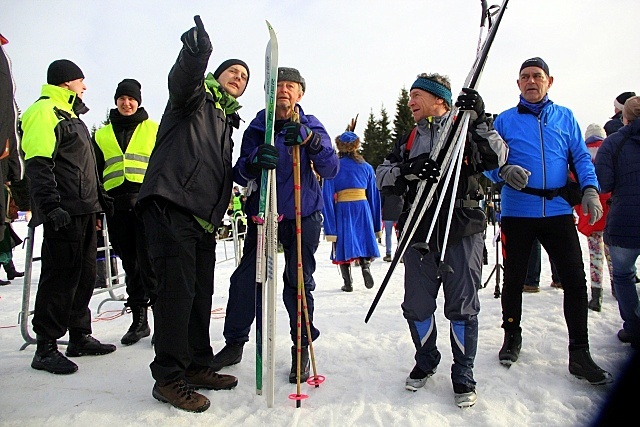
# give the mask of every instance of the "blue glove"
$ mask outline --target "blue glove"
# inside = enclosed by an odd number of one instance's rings
[[[277,148],[275,146],[268,144],[261,144],[253,150],[248,159],[248,167],[251,173],[255,175],[259,175],[263,169],[270,170],[275,169],[278,163],[279,156]]]
[[[400,173],[407,181],[422,180],[434,184],[438,182],[438,178],[440,174],[440,166],[425,153],[400,166]]]
[[[213,48],[208,34],[205,29],[201,19],[199,15],[195,15],[194,20],[196,25],[184,33],[181,37],[184,47],[191,55],[197,55],[200,53],[207,53],[211,52]]]
[[[60,207],[57,207],[46,214],[48,218],[52,223],[55,231],[56,231],[67,226],[71,223],[71,218],[68,212]]]

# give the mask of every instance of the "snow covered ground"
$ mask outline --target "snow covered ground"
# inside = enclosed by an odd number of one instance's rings
[[[495,275],[480,292],[481,303],[479,344],[475,370],[479,402],[474,407],[462,410],[455,406],[450,378],[451,355],[447,322],[442,313],[442,299],[436,315],[439,328],[438,345],[443,356],[438,372],[415,394],[404,389],[404,381],[414,364],[414,350],[406,323],[401,314],[403,264],[399,267],[368,324],[363,319],[390,264],[377,260],[371,265],[376,284],[373,290],[366,290],[358,270],[354,271],[354,293],[341,292],[342,281],[337,268],[329,262],[330,244],[322,241],[317,254],[316,324],[323,333],[314,346],[318,372],[327,379],[318,389],[303,384],[303,393],[310,395],[299,408],[287,397],[297,389],[288,382],[290,347],[287,316],[280,297],[277,323],[276,400],[274,408],[267,409],[265,398],[255,394],[254,339],[246,345],[243,362],[222,371],[239,377],[239,386],[231,391],[202,391],[213,401],[210,410],[200,414],[187,413],[157,401],[150,396],[153,383],[148,366],[154,356],[149,337],[128,348],[118,342],[130,324],[130,315],[118,317],[123,302],[104,301],[108,294],[95,295],[91,302],[94,336],[104,342],[117,343],[117,352],[106,356],[75,358],[80,371],[70,376],[57,376],[29,368],[35,346],[20,350],[24,343],[18,323],[22,302],[23,282],[18,279],[0,289],[0,426],[213,426],[312,426],[393,426],[587,426],[605,401],[612,386],[594,387],[568,373],[567,331],[562,312],[562,291],[552,288],[548,258],[544,253],[540,294],[524,294],[523,329],[523,346],[519,361],[508,369],[498,363],[497,353],[502,343],[500,300],[494,297]],[[602,313],[589,312],[590,343],[594,360],[618,378],[632,350],[615,337],[621,323],[616,302],[611,295],[609,281],[607,273]],[[224,344],[222,334],[229,279],[235,263],[231,260],[217,264],[211,331],[212,346],[217,353]],[[486,239],[490,262],[484,267],[483,284],[496,264],[491,225]],[[14,250],[15,265],[22,271],[26,251],[21,247]],[[31,292],[31,308],[37,286],[39,262],[34,262]],[[21,237],[27,237],[25,222],[17,222],[13,226]],[[35,255],[39,254],[41,231],[36,230]],[[582,238],[584,260],[588,264],[586,239]]]

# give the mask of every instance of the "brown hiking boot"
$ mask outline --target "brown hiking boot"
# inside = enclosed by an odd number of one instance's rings
[[[152,391],[152,396],[156,399],[162,402],[168,403],[177,408],[183,410],[197,413],[206,411],[210,406],[210,402],[208,398],[194,391],[193,387],[189,386],[184,380],[176,380],[162,385],[156,381]]]
[[[185,381],[192,387],[196,389],[202,388],[212,390],[230,390],[237,386],[238,382],[237,378],[235,376],[223,374],[219,374],[210,368],[206,367],[193,370],[188,370],[185,374]]]

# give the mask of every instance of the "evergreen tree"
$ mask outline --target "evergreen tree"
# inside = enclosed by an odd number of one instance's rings
[[[408,105],[409,99],[409,92],[403,87],[401,90],[400,95],[396,104],[396,115],[394,121],[393,142],[397,141],[402,136],[410,132],[415,125],[415,122],[411,110]]]
[[[110,110],[107,110],[107,112],[105,118],[100,124],[97,128],[95,124],[94,124],[91,129],[90,133],[93,140],[95,140],[95,134],[97,130],[109,124],[110,122],[110,117],[109,119],[110,114]]]
[[[374,157],[369,159],[369,163],[375,168],[382,163],[388,154],[392,151],[393,143],[391,131],[389,127],[390,123],[386,109],[382,105],[380,114],[381,118],[378,122],[378,142]]]
[[[364,139],[362,143],[361,153],[365,160],[371,164],[371,160],[375,157],[375,153],[376,147],[379,143],[379,127],[378,123],[373,113],[373,110],[371,110],[364,133]]]

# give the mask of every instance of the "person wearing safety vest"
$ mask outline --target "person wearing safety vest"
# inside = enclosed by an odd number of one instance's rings
[[[121,340],[123,345],[132,345],[151,333],[147,317],[148,306],[152,307],[155,300],[156,281],[147,249],[143,222],[135,215],[134,208],[147,167],[151,153],[155,145],[158,123],[150,120],[147,112],[140,105],[142,101],[140,83],[133,79],[124,79],[118,85],[114,97],[117,108],[110,110],[109,124],[97,130],[94,137],[96,161],[105,190],[114,200],[114,213],[107,217],[110,242],[115,252],[120,258],[126,275],[125,279],[128,298],[125,306],[130,308],[133,318],[131,326]]]
[[[65,354],[69,357],[107,354],[116,350],[115,345],[101,343],[92,336],[90,302],[95,285],[97,244],[96,239],[96,214],[113,208],[99,181],[89,130],[79,116],[89,110],[81,100],[86,87],[81,69],[71,61],[63,59],[51,63],[47,72],[47,84],[43,85],[40,98],[23,113],[21,125],[23,134],[21,147],[24,153],[26,172],[31,184],[32,217],[29,226],[34,228],[42,224],[43,236],[41,255],[41,268],[32,321],[37,345],[31,368],[57,374],[72,374],[78,370],[78,366],[58,351],[57,340],[69,332],[69,339]]]

